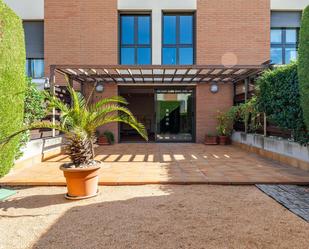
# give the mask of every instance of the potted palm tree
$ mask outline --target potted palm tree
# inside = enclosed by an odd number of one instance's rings
[[[95,160],[94,142],[96,129],[101,126],[114,122],[120,122],[128,124],[138,132],[144,139],[148,140],[147,133],[143,124],[139,123],[132,114],[124,105],[128,104],[125,99],[119,96],[103,99],[95,103],[90,105],[83,96],[68,85],[68,90],[72,100],[71,106],[67,105],[57,98],[46,92],[44,94],[48,102],[48,107],[60,110],[60,122],[55,124],[49,121],[43,122],[36,122],[16,132],[1,142],[2,144],[19,134],[27,130],[42,128],[47,128],[59,130],[64,134],[68,153],[72,162],[61,165],[60,168],[63,172],[66,179],[68,192],[65,198],[72,199],[79,199],[92,197],[97,195],[98,187],[98,174],[101,162]]]

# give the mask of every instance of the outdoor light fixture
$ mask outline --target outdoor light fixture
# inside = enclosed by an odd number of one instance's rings
[[[98,81],[95,87],[96,92],[102,93],[104,90],[104,86],[102,81],[99,82]]]
[[[217,84],[212,84],[210,87],[210,91],[213,93],[217,93],[219,90],[219,88]]]

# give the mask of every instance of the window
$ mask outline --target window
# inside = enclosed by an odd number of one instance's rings
[[[289,64],[292,60],[296,60],[297,58],[298,33],[298,29],[296,28],[272,28],[271,31],[271,59],[272,63],[279,64]]]
[[[151,64],[151,24],[150,15],[140,15],[122,14],[120,17],[120,64],[125,65],[146,65]]]
[[[44,77],[44,21],[24,21],[23,26],[25,35],[26,55],[27,60],[26,61],[26,72],[28,77],[35,78],[39,78]]]
[[[26,73],[28,77],[35,78],[40,78],[44,77],[44,59],[26,59]]]
[[[190,65],[194,64],[194,14],[163,14],[163,23],[162,46],[162,64],[167,65]]]

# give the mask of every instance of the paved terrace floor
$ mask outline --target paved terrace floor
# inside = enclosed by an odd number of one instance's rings
[[[111,146],[101,146],[96,149],[97,159],[103,162],[100,172],[100,185],[128,185],[151,184],[300,184],[309,185],[309,172],[298,169],[285,165],[280,164],[276,162],[242,150],[233,146],[206,146],[202,144],[150,144],[119,144]],[[68,156],[62,155],[33,166],[16,169],[0,180],[0,185],[65,185],[65,180],[59,167],[62,163],[69,161]]]

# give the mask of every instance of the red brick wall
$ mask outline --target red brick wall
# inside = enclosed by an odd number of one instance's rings
[[[104,85],[104,92],[102,93],[98,93],[95,91],[93,91],[93,84],[87,84],[87,85],[83,90],[85,95],[87,96],[91,95],[90,102],[90,103],[94,103],[97,102],[103,98],[111,97],[113,96],[117,96],[118,94],[118,89],[117,85],[113,83],[109,83]],[[106,130],[112,131],[115,137],[115,142],[118,143],[118,124],[116,123],[110,123],[99,128],[98,131],[103,133]],[[92,92],[92,96],[91,94]]]
[[[196,46],[197,64],[228,65],[234,64],[243,65],[258,65],[270,59],[270,4],[269,0],[197,0],[197,10],[196,14],[197,36]],[[216,95],[209,92],[209,85],[198,85],[196,89],[196,142],[202,142],[206,133],[216,131],[217,122],[216,117],[218,110],[226,110],[233,105],[233,85],[230,83],[219,85],[219,91]]]
[[[210,89],[210,84],[201,84],[196,87],[196,142],[203,142],[204,136],[208,133],[215,133],[216,131],[217,122],[216,118],[218,111],[225,111],[229,109],[229,107],[233,105],[233,85],[230,83],[225,83],[223,84],[219,84],[219,92],[215,94],[211,93],[209,87]]]
[[[229,64],[233,62],[237,64],[260,64],[270,59],[270,0],[197,0],[196,24],[197,26],[197,64],[220,64],[224,61]]]
[[[46,73],[49,74],[49,65],[54,64],[117,64],[118,60],[118,23],[117,0],[90,0],[86,1],[76,0],[45,0],[45,55]]]
[[[90,0],[86,1],[76,0],[45,0],[45,19],[44,23],[45,27],[45,69],[46,75],[49,75],[49,66],[53,64],[66,64],[70,65],[91,64],[97,65],[114,64],[118,64],[118,21],[117,0]],[[93,102],[105,97],[114,96],[118,94],[118,87],[114,84],[106,84],[104,94],[94,94]],[[111,130],[115,136],[115,141],[118,141],[118,124],[108,124],[100,130]],[[63,77],[56,77],[56,84],[65,84]],[[84,87],[87,97],[90,86]]]

